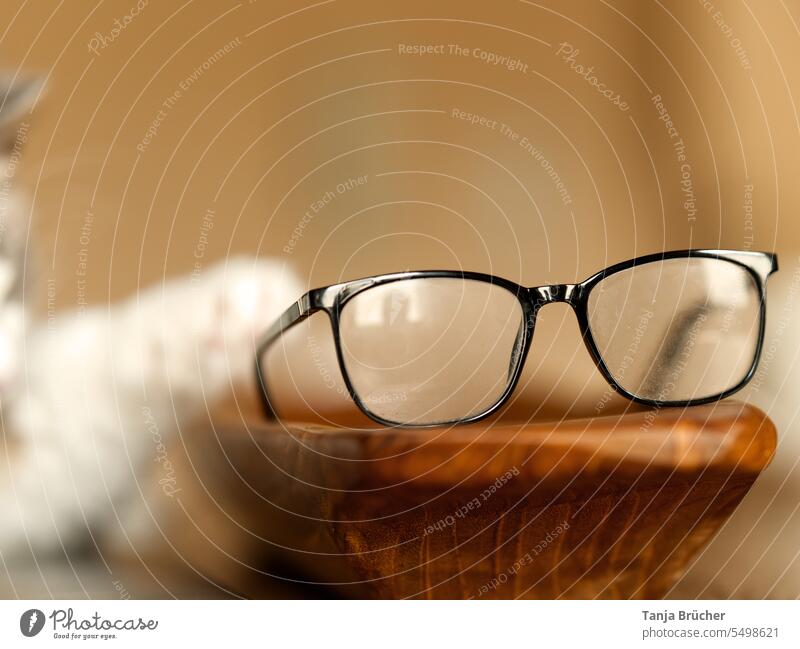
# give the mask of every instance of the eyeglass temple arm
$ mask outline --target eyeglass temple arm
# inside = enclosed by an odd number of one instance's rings
[[[679,358],[678,349],[683,347],[688,340],[693,327],[708,310],[706,306],[700,306],[679,315],[680,319],[676,326],[671,327],[661,342],[656,359],[650,365],[642,382],[642,386],[648,386],[652,389],[657,389],[660,383],[657,375],[675,367]]]
[[[277,420],[277,414],[270,400],[263,369],[263,361],[269,348],[284,332],[307,318],[319,308],[311,306],[311,293],[306,293],[296,302],[289,307],[262,335],[257,348],[255,363],[256,382],[260,395],[264,412],[268,419]]]

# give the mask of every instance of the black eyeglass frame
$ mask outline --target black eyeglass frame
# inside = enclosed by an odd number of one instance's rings
[[[488,274],[467,271],[437,270],[406,271],[363,278],[310,290],[288,308],[262,336],[257,346],[255,367],[257,383],[266,417],[277,420],[278,415],[270,400],[263,369],[263,361],[270,346],[287,330],[320,310],[328,315],[332,328],[337,358],[348,393],[358,408],[369,418],[386,427],[424,428],[476,422],[487,417],[502,407],[515,391],[532,342],[538,311],[547,304],[561,302],[569,304],[575,312],[585,346],[598,369],[613,390],[634,402],[655,407],[681,407],[699,405],[723,399],[743,388],[752,378],[757,368],[763,347],[766,316],[766,285],[768,277],[778,270],[777,254],[763,252],[728,250],[691,249],[650,254],[614,264],[578,283],[525,287],[509,280]],[[447,421],[421,424],[394,422],[372,413],[353,387],[344,361],[340,333],[340,313],[349,300],[368,289],[394,282],[420,278],[449,278],[480,281],[504,288],[516,296],[523,310],[522,342],[508,385],[497,401],[485,410],[470,416]],[[759,291],[760,305],[758,339],[753,361],[746,375],[738,384],[720,393],[695,399],[662,401],[640,397],[626,390],[616,381],[606,365],[592,336],[588,315],[588,301],[591,290],[602,280],[619,272],[644,264],[679,258],[708,258],[724,260],[744,268],[750,275]]]

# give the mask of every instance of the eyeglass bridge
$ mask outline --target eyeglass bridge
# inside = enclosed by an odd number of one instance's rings
[[[559,302],[574,303],[576,285],[572,284],[560,284],[554,285],[534,287],[530,287],[529,290],[531,297],[536,306],[540,307],[550,303]]]

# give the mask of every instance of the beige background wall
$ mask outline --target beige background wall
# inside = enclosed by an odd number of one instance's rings
[[[88,266],[85,298],[101,303],[164,277],[237,252],[276,255],[312,285],[402,268],[457,267],[494,272],[530,284],[577,280],[611,262],[659,249],[692,246],[792,248],[800,239],[791,217],[798,203],[794,161],[798,124],[791,89],[797,87],[797,34],[791,9],[770,3],[754,8],[736,3],[719,3],[729,35],[699,3],[387,3],[331,1],[308,6],[284,2],[149,2],[134,16],[134,1],[56,4],[43,1],[6,3],[7,26],[0,42],[0,63],[11,70],[44,74],[47,88],[36,110],[19,182],[31,192],[35,206],[31,237],[45,278],[55,279],[57,309],[67,308],[85,294],[74,275],[82,246]],[[548,375],[557,378],[579,344],[571,313],[554,306],[539,330],[531,368],[541,361]],[[579,347],[554,411],[573,403],[573,395],[591,381],[583,408],[590,408],[603,388]],[[658,93],[683,140],[695,204],[685,208],[680,163],[651,97]],[[337,195],[306,226],[289,254],[282,252],[311,203],[347,179],[367,175],[366,184]],[[574,58],[629,104],[625,112],[604,98],[557,53],[563,42],[580,51]],[[521,61],[516,71],[489,64],[474,55],[475,48]],[[444,44],[446,53],[417,56],[399,53],[401,44]],[[745,184],[754,184],[752,230],[748,230],[742,205]],[[538,149],[538,160],[500,130],[503,122]],[[454,108],[498,123],[493,129],[453,118]],[[87,214],[92,216],[87,247],[80,242]],[[533,385],[524,393],[540,404],[544,397]],[[450,44],[471,49],[467,56],[450,54]],[[561,330],[556,354],[546,353],[557,330]]]

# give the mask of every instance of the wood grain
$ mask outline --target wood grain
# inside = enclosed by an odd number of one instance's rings
[[[751,406],[729,401],[690,409],[668,409],[554,423],[492,422],[468,426],[421,430],[357,430],[298,425],[261,425],[227,430],[219,438],[237,474],[238,511],[246,513],[249,532],[260,537],[264,555],[277,556],[287,575],[330,585],[346,595],[391,598],[559,598],[662,598],[697,552],[728,517],[772,458],[776,442],[774,426],[762,412]]]

